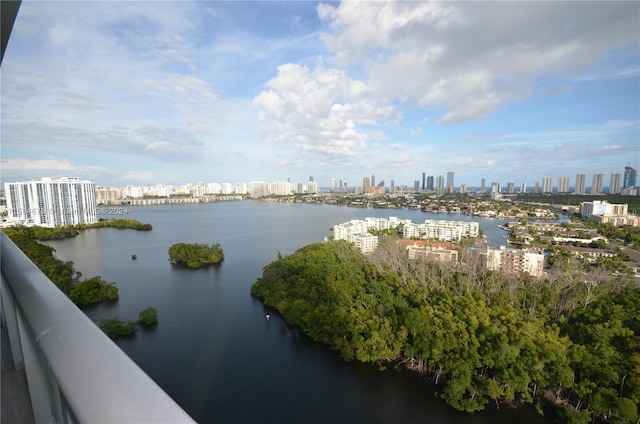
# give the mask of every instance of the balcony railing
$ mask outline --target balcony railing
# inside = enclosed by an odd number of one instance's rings
[[[195,421],[172,399],[46,277],[4,233],[0,233],[1,257],[1,300],[3,324],[7,327],[10,343],[2,349],[11,348],[15,369],[25,368],[33,415],[36,422],[83,423],[161,423],[190,423]]]

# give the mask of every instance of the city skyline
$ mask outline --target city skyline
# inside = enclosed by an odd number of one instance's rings
[[[615,177],[629,161],[635,169],[640,162],[639,2],[443,2],[351,2],[326,4],[319,2],[40,2],[24,0],[15,23],[2,67],[2,183],[52,177],[72,176],[91,180],[102,186],[210,181],[306,181],[312,173],[321,186],[358,186],[365,175],[396,185],[442,187],[454,171],[456,186],[478,187],[481,180],[532,187],[550,177],[555,187],[559,179],[568,177],[573,187],[578,174],[586,174],[585,190],[597,173],[596,185],[625,185]]]

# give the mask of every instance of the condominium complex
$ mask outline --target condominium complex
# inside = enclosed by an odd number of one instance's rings
[[[51,227],[86,223],[89,224],[97,222],[97,217],[95,191],[95,183],[91,181],[82,181],[76,178],[63,178],[57,179],[43,178],[39,180],[25,182],[4,183],[7,206],[8,220],[17,223],[30,223],[35,225]]]
[[[488,270],[500,270],[511,273],[521,273],[526,272],[533,276],[540,276],[543,274],[544,258],[544,254],[537,252],[533,252],[525,250],[515,249],[511,249],[501,246],[501,249],[488,249],[480,253],[481,257],[481,266]]]
[[[583,218],[587,219],[591,219],[593,215],[626,215],[628,212],[628,204],[611,204],[606,201],[593,201],[591,202],[582,202],[580,208],[580,213]]]
[[[465,237],[478,237],[479,224],[476,222],[437,220],[426,220],[423,224],[408,223],[403,226],[403,238],[409,239],[416,238],[449,241],[458,241]]]

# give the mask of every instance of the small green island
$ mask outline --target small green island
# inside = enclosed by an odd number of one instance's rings
[[[157,315],[157,310],[154,308],[148,308],[139,312],[139,317],[137,321],[134,321],[127,318],[105,318],[100,320],[99,327],[103,332],[112,337],[132,335],[139,325],[149,326],[157,324],[158,320]]]
[[[169,255],[169,260],[172,264],[181,265],[185,265],[193,269],[197,269],[204,265],[212,265],[220,263],[224,258],[224,254],[223,250],[218,243],[210,245],[192,243],[194,244],[180,243],[176,243],[171,246],[168,251]]]

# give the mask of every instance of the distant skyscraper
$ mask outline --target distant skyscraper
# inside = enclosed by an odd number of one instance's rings
[[[448,189],[452,189],[450,188],[454,187],[454,173],[453,171],[449,171],[448,173],[447,171],[447,181],[446,186]]]
[[[526,182],[522,182],[521,185],[520,189],[520,193],[526,193]]]
[[[419,191],[420,187],[420,180],[414,180],[414,191],[417,192]]]
[[[593,176],[592,184],[591,189],[591,194],[598,194],[603,192],[603,181],[604,177],[602,173],[594,173]]]
[[[569,191],[569,177],[560,177],[558,180],[558,186],[557,192],[560,193],[568,193]]]
[[[545,177],[543,178],[542,187],[542,192],[545,193],[552,193],[553,191],[553,178],[551,177]]]
[[[515,188],[515,186],[514,182],[508,182],[507,187],[507,192],[510,193],[514,193],[515,191],[514,186]]]
[[[428,176],[427,179],[427,190],[434,191],[434,177],[432,176]]]
[[[498,182],[492,182],[491,185],[491,194],[499,193],[500,191],[500,186]]]
[[[485,192],[486,190],[486,182],[485,178],[482,178],[481,181],[481,192]]]
[[[441,191],[444,187],[444,177],[442,176],[437,176],[436,181],[436,190],[437,190]]]
[[[375,180],[375,176],[373,173],[371,176],[371,186],[375,187],[376,185]]]
[[[426,189],[426,184],[425,186],[426,180],[425,182],[426,178],[426,173],[423,172],[422,175],[422,187],[421,187],[423,191]]]
[[[335,192],[336,190],[336,186],[337,182],[335,178],[331,178],[331,192]]]
[[[637,173],[636,169],[635,169],[630,166],[625,166],[624,178],[623,187],[625,189],[633,187],[637,186],[636,185]]]
[[[309,179],[310,182],[313,182],[314,181],[314,177],[312,176],[310,176]]]
[[[29,220],[36,225],[52,227],[59,226],[97,223],[97,216],[95,194],[96,190],[95,183],[91,181],[82,181],[76,178],[63,178],[57,179],[44,178],[25,182],[5,183],[5,191],[8,217],[20,220]]]
[[[619,173],[612,173],[610,177],[609,190],[607,191],[611,194],[616,194],[620,193],[621,183],[621,174]]]
[[[578,194],[585,194],[586,186],[586,174],[577,174],[576,176],[575,193]]]
[[[534,186],[534,193],[539,193],[540,191],[540,185],[539,181],[535,181]]]
[[[363,186],[365,189],[371,185],[370,182],[370,181],[369,177],[363,177]]]

